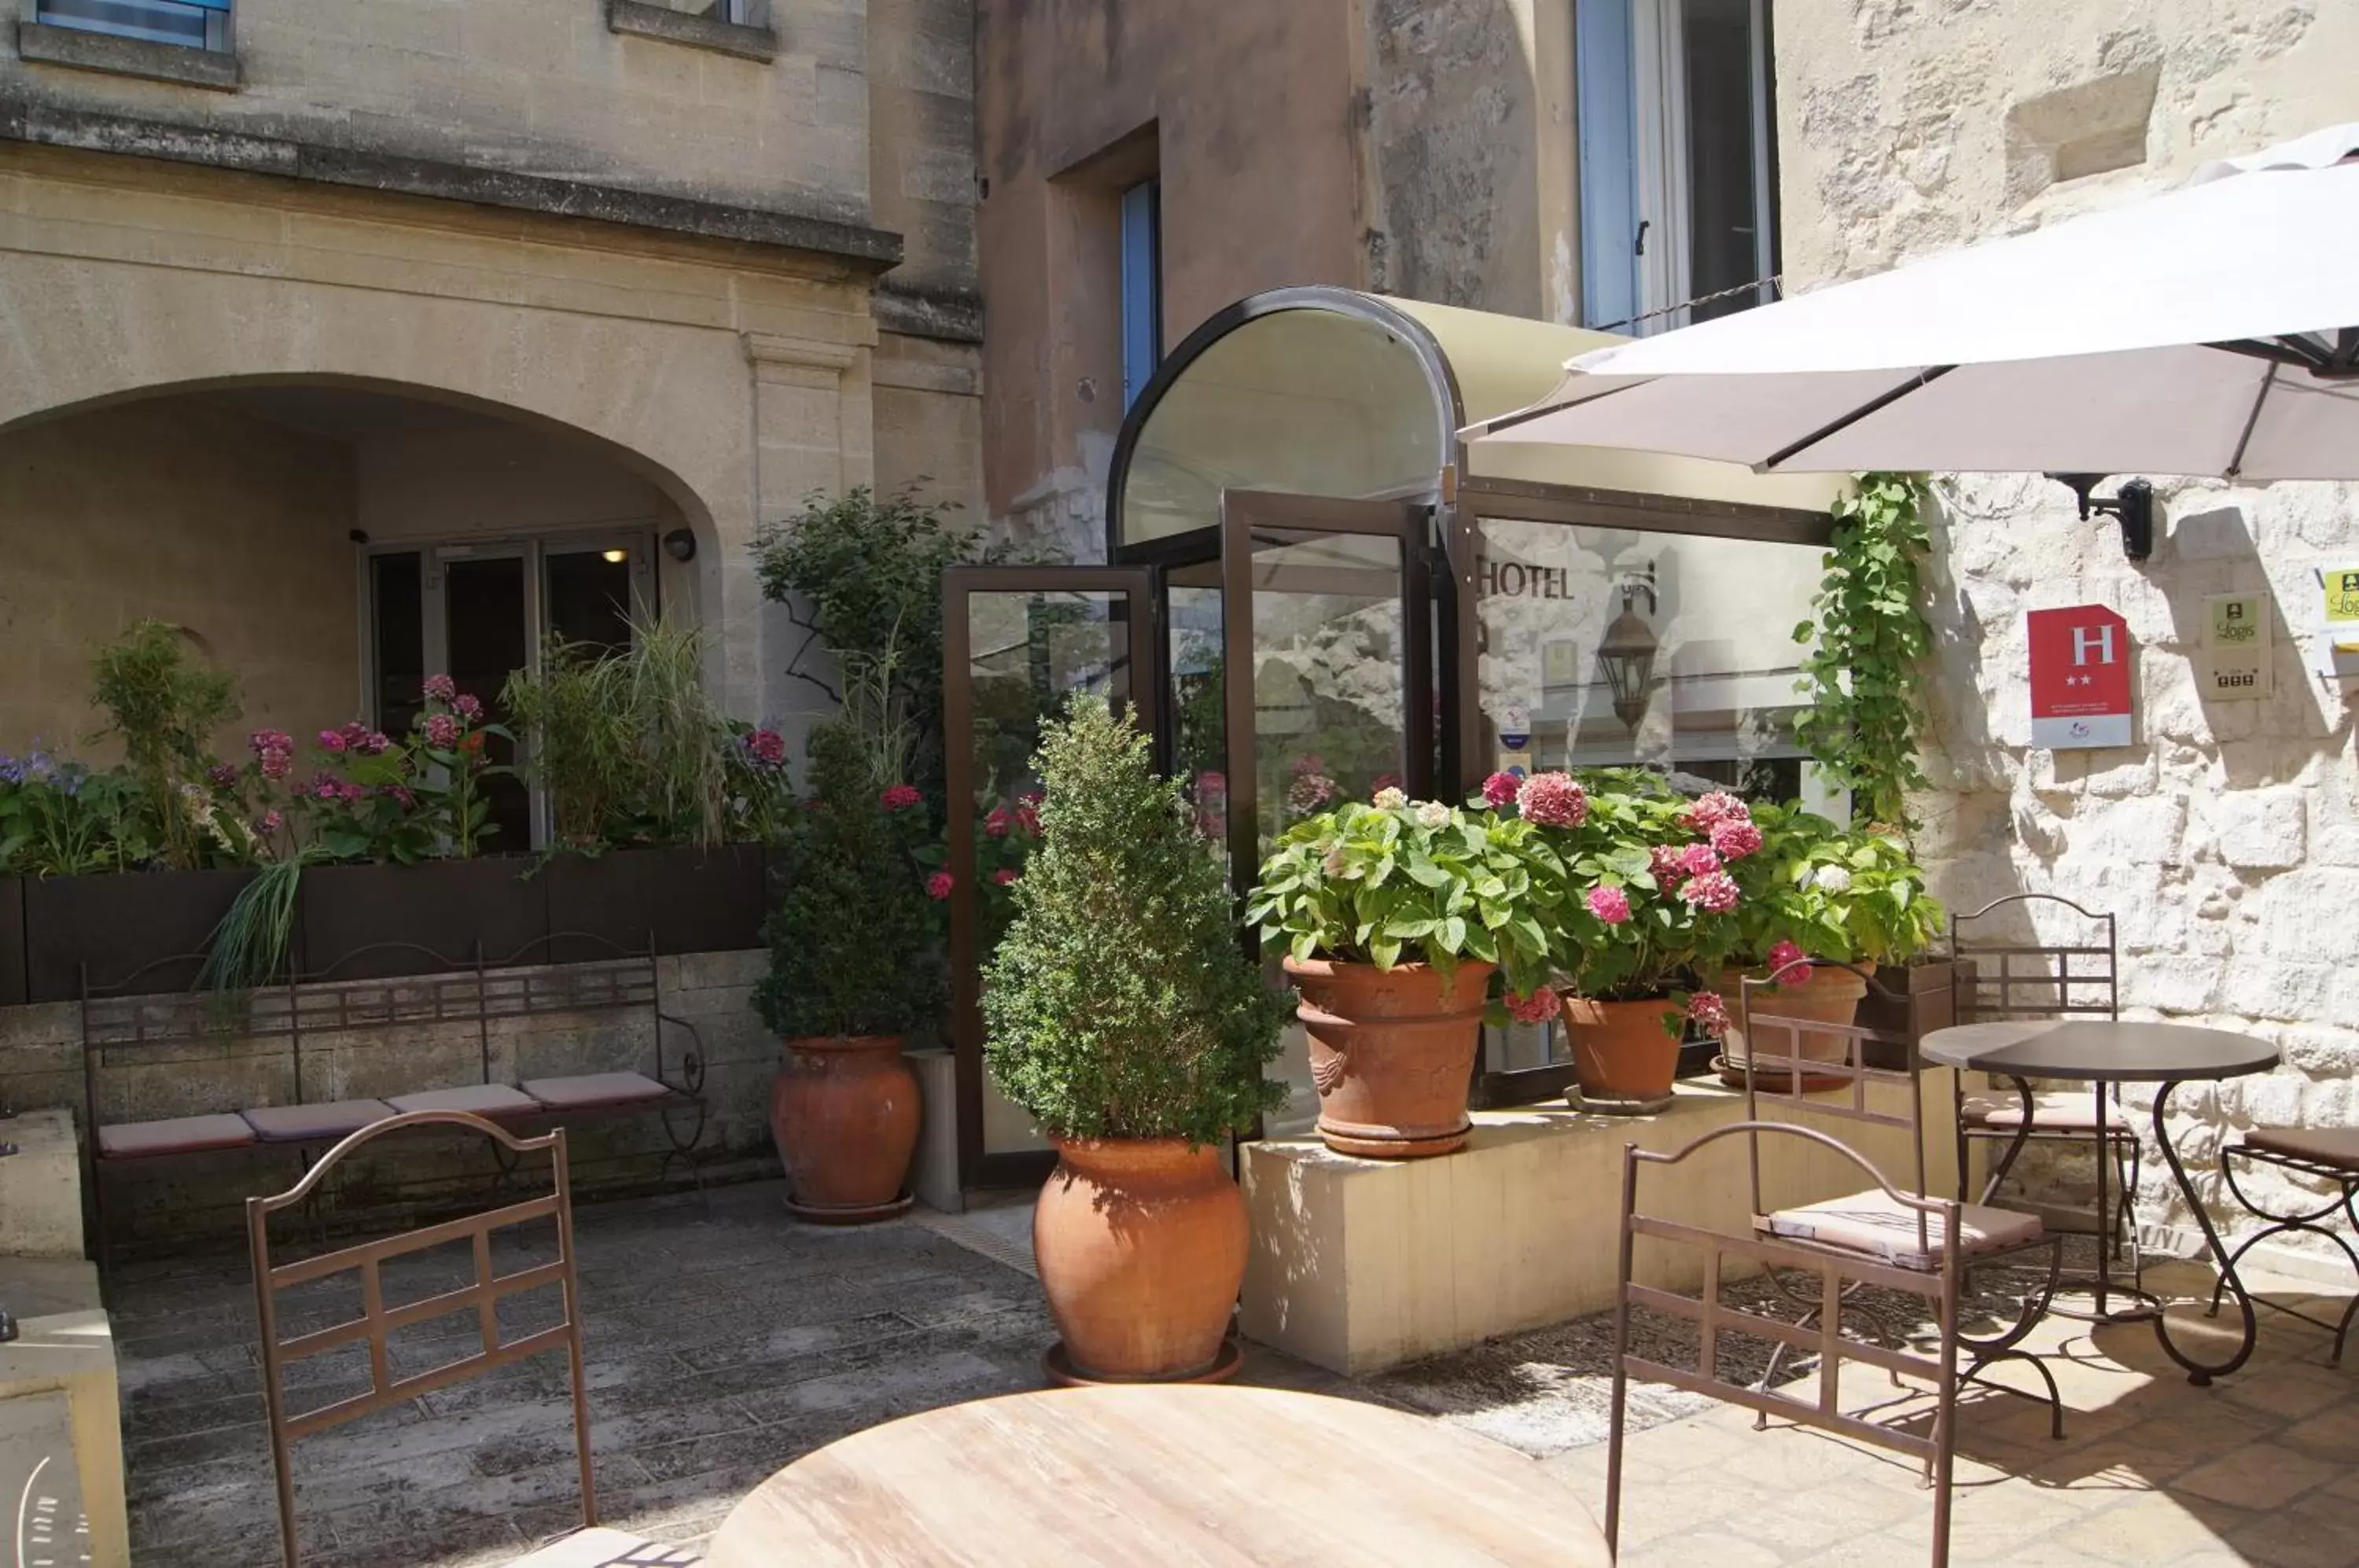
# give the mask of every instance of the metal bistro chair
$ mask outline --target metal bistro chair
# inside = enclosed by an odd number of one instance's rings
[[[383,1119],[342,1139],[286,1193],[247,1199],[247,1223],[260,1330],[263,1376],[286,1567],[298,1565],[293,1483],[288,1456],[291,1442],[532,1356],[561,1349],[568,1356],[585,1533],[597,1526],[564,1129],[523,1138],[472,1113],[428,1109]],[[493,1139],[511,1155],[547,1151],[551,1159],[552,1190],[545,1195],[317,1256],[273,1265],[267,1225],[272,1214],[303,1203],[337,1164],[387,1134],[434,1127],[465,1129]],[[367,1345],[369,1389],[299,1413],[288,1410],[285,1370],[289,1363],[356,1343]],[[379,1271],[386,1261],[457,1241],[472,1243],[472,1282],[459,1289],[388,1307]],[[398,1330],[463,1311],[475,1312],[480,1350],[423,1372],[397,1378],[389,1365],[388,1336]],[[359,1272],[362,1315],[283,1339],[278,1330],[279,1295],[285,1290],[348,1271]],[[557,1258],[503,1275],[493,1273],[493,1233],[545,1218],[554,1219]],[[560,1293],[560,1322],[504,1343],[497,1313],[502,1298],[554,1285]]]
[[[2116,920],[2053,894],[2029,893],[2003,897],[1950,922],[1951,953],[1962,971],[1971,963],[1973,977],[1954,993],[1954,1017],[1960,1024],[2013,1019],[2083,1017],[2114,1020],[2119,1017]],[[2141,1171],[2141,1148],[2134,1123],[2122,1106],[2120,1084],[2095,1084],[2085,1090],[2034,1091],[2018,1080],[2016,1093],[1965,1094],[1962,1075],[1955,1089],[1960,1195],[1964,1197],[1969,1149],[1973,1141],[2005,1142],[1979,1197],[1989,1204],[2027,1145],[2033,1140],[2085,1145],[2101,1160],[2111,1155],[2119,1197],[2096,1218],[2094,1236],[2131,1263],[2133,1290],[2142,1285],[2142,1261],[2133,1207]],[[2018,940],[1997,931],[2008,910],[2053,905],[2081,921],[2083,941],[2060,944]],[[2030,1094],[2030,1116],[2025,1117],[2025,1094]]]
[[[2332,1243],[2359,1273],[2359,1249],[2326,1224],[2340,1211],[2359,1236],[2359,1128],[2254,1128],[2246,1131],[2239,1142],[2223,1146],[2219,1161],[2225,1183],[2240,1205],[2266,1225],[2236,1245],[2216,1285],[2208,1315],[2217,1316],[2230,1275],[2252,1247],[2280,1235],[2304,1233],[2319,1236]],[[2293,1214],[2275,1212],[2256,1201],[2239,1181],[2238,1163],[2262,1164],[2332,1188],[2331,1193],[2295,1203]],[[2359,1293],[2355,1294],[2337,1323],[2255,1294],[2252,1301],[2335,1333],[2330,1362],[2339,1367],[2354,1318],[2359,1318]]]
[[[1745,1118],[1663,1154],[1626,1146],[1620,1234],[1605,1526],[1610,1546],[1617,1544],[1628,1379],[1633,1376],[1751,1408],[1760,1420],[1779,1416],[1916,1456],[1934,1494],[1932,1568],[1947,1564],[1957,1392],[1968,1380],[2021,1395],[1979,1377],[1991,1363],[2010,1358],[2028,1363],[2047,1386],[2054,1434],[2061,1436],[2061,1401],[2048,1368],[2017,1345],[2038,1321],[2057,1284],[2061,1247],[2037,1218],[1926,1194],[1921,1088],[1916,1073],[1866,1066],[1867,1044],[1907,1045],[1898,1036],[1755,1011],[1752,994],[1766,984],[1747,980],[1738,1007],[1748,1047]],[[1744,1235],[1669,1219],[1640,1210],[1638,1182],[1640,1165],[1680,1166],[1712,1144],[1738,1135],[1746,1138],[1753,1224]],[[1769,1138],[1828,1149],[1858,1167],[1868,1184],[1854,1194],[1789,1208],[1772,1209],[1763,1195],[1762,1143]],[[2008,1328],[1986,1339],[1969,1338],[1960,1330],[1961,1301],[1970,1268],[2044,1249],[2048,1251],[2047,1284]],[[1923,1298],[1935,1317],[1940,1348],[1932,1357],[1845,1337],[1840,1329],[1843,1308],[1870,1285]],[[1842,1412],[1840,1370],[1850,1360],[1931,1381],[1937,1403],[1927,1434]],[[1868,1158],[1824,1131],[1768,1116],[1762,1102],[1788,1101],[1821,1116],[1908,1130],[1913,1146],[1914,1191],[1896,1187]],[[1631,1353],[1631,1308],[1647,1308],[1696,1324],[1699,1344],[1693,1368],[1667,1366]],[[1781,1293],[1808,1309],[1793,1322],[1724,1304],[1720,1298],[1724,1257],[1759,1263]],[[1641,1236],[1702,1254],[1701,1284],[1696,1296],[1637,1282],[1633,1278],[1635,1242]],[[1724,1332],[1768,1340],[1776,1346],[1770,1368],[1757,1383],[1723,1377],[1718,1355]],[[1820,1356],[1815,1399],[1783,1394],[1773,1386],[1778,1361],[1788,1348]],[[1877,1082],[1907,1086],[1907,1114],[1870,1108],[1867,1089]],[[1842,1061],[1805,1056],[1804,1036],[1843,1040]],[[1849,1080],[1849,1092],[1810,1099],[1802,1085],[1830,1075]],[[1816,1279],[1815,1297],[1796,1297],[1777,1273],[1784,1269]]]

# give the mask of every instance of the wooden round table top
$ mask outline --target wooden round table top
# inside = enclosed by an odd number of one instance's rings
[[[1228,1565],[1331,1563],[1549,1564],[1556,1568],[1609,1568],[1601,1530],[1570,1487],[1527,1456],[1431,1420],[1362,1402],[1248,1387],[1140,1386],[1027,1393],[951,1406],[873,1427],[812,1453],[771,1477],[735,1507],[709,1545],[706,1568],[1006,1568],[1086,1563]]]

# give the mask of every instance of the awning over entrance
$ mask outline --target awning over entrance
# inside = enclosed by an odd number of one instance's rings
[[[1256,295],[1213,316],[1169,357],[1127,418],[1113,461],[1108,504],[1110,552],[1217,525],[1223,489],[1375,499],[1447,499],[1446,485],[1544,486],[1566,495],[1611,496],[1622,505],[1692,511],[1692,503],[1822,514],[1842,483],[1836,475],[1759,475],[1735,465],[1622,450],[1488,443],[1469,450],[1456,431],[1538,401],[1559,384],[1566,359],[1624,341],[1616,335],[1333,288],[1310,286]]]

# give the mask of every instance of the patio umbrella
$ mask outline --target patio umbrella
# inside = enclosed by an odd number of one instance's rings
[[[1466,431],[1469,440],[1642,449],[1736,463],[1762,471],[1956,470],[2163,474],[2266,480],[2359,478],[2359,124],[2333,128],[2249,158],[2207,165],[2180,189],[1680,330],[1577,356],[1549,398]]]

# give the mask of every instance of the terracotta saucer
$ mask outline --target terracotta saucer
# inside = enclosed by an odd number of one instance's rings
[[[886,1203],[874,1205],[832,1206],[800,1204],[791,1195],[781,1201],[788,1213],[805,1223],[827,1225],[853,1225],[876,1222],[898,1216],[908,1212],[914,1203],[913,1194],[906,1192]]]
[[[1221,1351],[1211,1367],[1192,1377],[1164,1379],[1101,1379],[1083,1377],[1075,1372],[1061,1339],[1052,1345],[1042,1357],[1042,1371],[1057,1386],[1071,1388],[1111,1387],[1133,1385],[1147,1381],[1198,1384],[1224,1382],[1234,1377],[1244,1364],[1243,1347],[1235,1338],[1224,1339]]]

